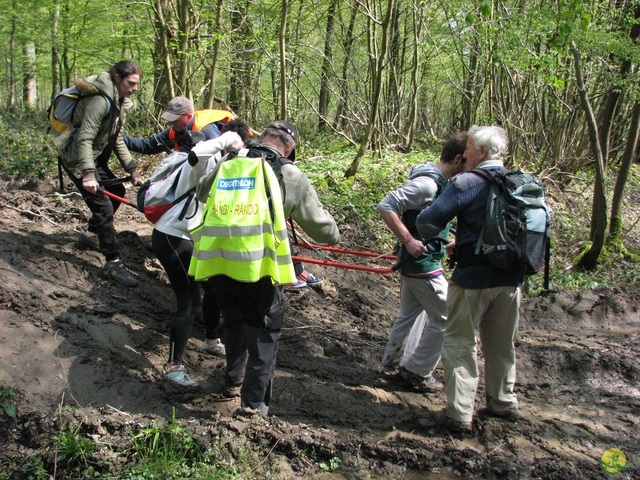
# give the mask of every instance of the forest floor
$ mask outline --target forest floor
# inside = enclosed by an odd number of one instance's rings
[[[59,430],[65,414],[102,447],[92,455],[92,464],[107,471],[114,462],[113,451],[130,441],[129,430],[176,416],[202,444],[225,446],[231,451],[247,447],[268,465],[275,478],[489,478],[600,479],[615,473],[618,478],[640,478],[640,291],[626,286],[581,292],[551,291],[523,303],[517,348],[518,364],[517,392],[523,416],[516,424],[494,419],[475,421],[470,435],[454,434],[438,424],[438,414],[446,404],[443,393],[418,394],[399,383],[380,380],[377,370],[388,334],[399,305],[398,276],[313,266],[309,270],[326,278],[322,288],[287,294],[287,312],[279,350],[270,417],[264,418],[239,408],[238,399],[226,400],[219,394],[223,380],[224,359],[199,351],[203,327],[195,325],[186,356],[189,373],[203,385],[198,393],[181,393],[169,388],[161,373],[168,354],[169,321],[175,300],[163,270],[152,254],[150,243],[151,225],[136,210],[122,206],[115,218],[123,258],[140,285],[127,289],[99,277],[104,258],[96,251],[76,249],[75,242],[89,215],[78,194],[58,195],[47,182],[19,185],[3,180],[0,195],[0,379],[17,392],[17,419],[0,418],[0,469],[18,469]],[[612,464],[607,473],[600,461],[612,447],[627,455]],[[482,380],[476,399],[477,408],[484,406]],[[57,478],[65,478],[61,466]],[[441,366],[435,375],[442,379]]]

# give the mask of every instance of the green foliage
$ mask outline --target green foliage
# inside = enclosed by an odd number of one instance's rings
[[[48,131],[48,121],[45,113],[32,110],[12,112],[8,111],[0,112],[0,128],[4,133],[4,140],[0,145],[0,172],[26,178],[44,178],[47,174],[55,171],[57,164],[57,156],[53,149],[52,138]]]
[[[75,429],[68,427],[59,432],[55,439],[53,448],[58,455],[70,465],[75,466],[87,466],[88,463],[97,446],[93,440],[84,436],[81,431],[82,423],[79,423]]]
[[[138,479],[180,479],[187,478],[195,480],[229,480],[237,478],[241,475],[250,480],[254,471],[258,475],[265,472],[264,467],[260,470],[256,469],[255,465],[257,461],[250,445],[246,444],[244,448],[236,449],[233,456],[226,458],[221,454],[225,449],[222,439],[218,439],[219,443],[210,449],[202,450],[186,428],[177,423],[174,409],[171,421],[165,426],[155,425],[140,430],[132,434],[133,445],[131,451],[138,459],[138,464],[117,478]]]
[[[12,419],[16,419],[17,415],[17,407],[15,403],[17,395],[13,388],[3,383],[0,383],[0,407],[5,415]]]
[[[320,468],[325,471],[328,472],[332,472],[336,471],[340,467],[341,461],[338,457],[332,457],[329,461],[328,463],[322,462],[319,463]]]
[[[11,461],[8,468],[0,470],[0,480],[10,479],[33,480],[50,480],[51,476],[48,472],[45,466],[45,461],[39,450],[29,455],[26,459]],[[14,466],[19,464],[19,469]]]
[[[190,464],[202,458],[202,453],[196,443],[187,430],[175,421],[175,409],[169,425],[163,426],[156,425],[140,430],[133,435],[133,449],[140,461],[149,471],[168,472],[181,468],[185,462]]]
[[[343,174],[355,155],[355,148],[338,145],[328,146],[329,152],[316,152],[313,156],[305,155],[304,159],[296,163],[308,176],[318,192],[320,199],[335,217],[339,225],[349,225],[350,229],[363,232],[365,247],[387,249],[396,241],[377,214],[377,205],[386,195],[400,186],[406,181],[409,168],[416,164],[436,160],[435,154],[422,152],[407,154],[402,154],[395,152],[385,152],[381,158],[367,157],[361,162],[359,173],[354,177],[346,179]]]

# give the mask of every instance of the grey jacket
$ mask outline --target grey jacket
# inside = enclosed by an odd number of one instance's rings
[[[128,98],[119,98],[117,88],[106,71],[96,76],[77,80],[76,85],[83,95],[79,100],[74,114],[72,127],[69,131],[57,138],[55,142],[65,166],[80,177],[83,172],[95,171],[95,161],[109,143],[111,137],[125,121],[125,110],[132,104]],[[112,150],[116,155],[125,171],[130,172],[136,168],[136,164],[122,139],[122,133],[119,133]]]

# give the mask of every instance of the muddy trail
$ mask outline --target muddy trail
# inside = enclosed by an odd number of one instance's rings
[[[6,465],[22,461],[57,428],[62,407],[74,407],[74,416],[91,437],[111,446],[127,440],[126,428],[172,417],[172,410],[201,443],[215,444],[222,434],[230,443],[234,437],[271,464],[278,478],[329,478],[317,464],[339,458],[340,466],[330,478],[490,478],[601,479],[614,472],[618,478],[640,478],[640,291],[622,286],[614,289],[578,292],[553,291],[523,303],[518,346],[518,396],[524,417],[515,424],[495,419],[475,421],[472,435],[452,434],[437,423],[437,413],[444,408],[444,394],[417,394],[403,385],[381,380],[376,372],[399,302],[399,283],[396,276],[314,266],[308,269],[326,278],[322,288],[288,295],[287,317],[281,340],[270,416],[265,419],[240,409],[238,400],[225,400],[221,395],[224,359],[198,351],[204,331],[196,324],[186,357],[190,374],[203,385],[198,393],[180,393],[168,387],[161,373],[168,351],[168,330],[174,299],[162,268],[151,252],[151,226],[138,211],[123,206],[115,216],[122,255],[140,285],[129,289],[103,280],[98,274],[104,261],[98,252],[76,249],[77,232],[84,227],[89,214],[78,194],[58,195],[49,183],[18,185],[4,181],[0,200],[0,379],[18,392],[18,421],[0,423],[0,460]],[[626,454],[627,464],[608,472],[600,463],[604,453],[613,447]],[[476,406],[484,406],[482,381]]]

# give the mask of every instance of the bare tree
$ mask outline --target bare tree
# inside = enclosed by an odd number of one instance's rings
[[[24,59],[23,72],[23,104],[32,108],[36,107],[38,92],[37,93],[36,70],[36,52],[35,43],[32,41],[28,41],[24,43],[23,52]]]
[[[605,161],[599,139],[597,122],[586,89],[583,76],[581,55],[577,45],[573,43],[571,49],[574,59],[576,82],[587,123],[592,154],[595,162],[595,177],[592,210],[590,239],[591,245],[578,261],[578,265],[592,270],[596,265],[604,244],[608,220],[607,215],[607,210]]]
[[[331,0],[328,8],[327,17],[327,22],[325,31],[324,52],[321,73],[318,104],[318,127],[322,130],[327,124],[327,118],[328,114],[330,93],[329,88],[330,69],[332,61],[332,47],[335,16],[337,4],[337,0]]]
[[[281,21],[279,35],[280,69],[280,95],[281,99],[280,110],[280,118],[286,119],[288,115],[287,81],[286,80],[287,76],[286,71],[286,41],[287,19],[287,10],[288,0],[282,0]]]
[[[364,156],[369,146],[376,121],[382,85],[383,75],[387,54],[389,30],[391,17],[395,4],[395,0],[387,0],[387,4],[385,14],[382,22],[375,19],[370,15],[369,17],[370,35],[372,40],[370,43],[374,49],[377,47],[375,43],[375,26],[379,24],[381,28],[381,32],[382,36],[377,56],[372,50],[372,58],[375,67],[371,96],[370,109],[368,121],[360,141],[358,150],[354,159],[351,164],[345,172],[345,177],[349,178],[356,175],[361,160]]]

